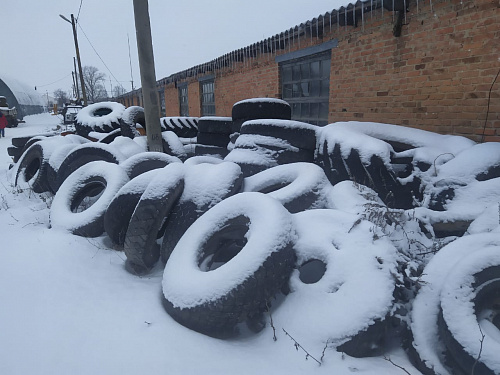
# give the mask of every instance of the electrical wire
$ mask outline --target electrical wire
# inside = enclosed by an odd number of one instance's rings
[[[76,18],[77,20],[78,21],[80,13],[82,6],[83,0],[81,0],[80,3],[80,4],[77,16]]]
[[[94,51],[111,75],[118,85],[123,87],[113,74],[109,68],[99,54],[93,45],[83,29],[80,23],[78,21],[78,25],[82,32]]]
[[[483,127],[483,131],[481,139],[481,143],[485,142],[484,141],[486,128],[489,114],[491,98],[491,93],[496,81],[500,74],[500,70],[499,70],[496,75],[491,86],[489,90],[487,108],[486,117],[485,122]]]
[[[49,86],[53,84],[57,83],[69,77],[70,75],[71,77],[71,73],[67,75],[62,78],[48,84],[41,85],[37,85],[34,87],[44,87]]]

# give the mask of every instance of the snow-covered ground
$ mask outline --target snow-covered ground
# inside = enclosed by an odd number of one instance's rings
[[[385,301],[376,301],[379,291],[369,289],[379,285],[385,286],[387,279],[376,281],[377,274],[363,274],[369,267],[363,253],[371,242],[371,233],[361,225],[355,228],[356,218],[355,214],[325,213],[316,215],[310,212],[297,214],[294,220],[317,229],[319,235],[306,231],[302,236],[304,243],[297,246],[301,251],[310,246],[318,257],[332,257],[332,262],[352,262],[354,255],[359,262],[352,263],[352,267],[360,267],[357,274],[339,281],[340,285],[355,286],[364,294],[343,296],[332,292],[330,282],[335,282],[335,275],[325,274],[325,280],[309,287],[297,284],[297,277],[292,277],[292,293],[274,310],[273,321],[277,340],[273,340],[273,329],[269,324],[259,333],[243,333],[238,337],[225,340],[212,338],[183,327],[167,314],[161,302],[163,267],[158,265],[151,274],[141,277],[132,275],[124,269],[125,255],[113,249],[106,235],[95,238],[83,238],[50,226],[50,208],[53,197],[48,193],[39,194],[13,187],[9,166],[11,160],[6,151],[13,137],[51,132],[62,120],[56,116],[43,114],[26,117],[26,122],[13,129],[6,129],[6,137],[0,140],[0,374],[121,374],[288,374],[403,374],[421,374],[412,365],[397,340],[387,346],[385,352],[376,357],[356,359],[335,351],[326,345],[329,335],[347,330],[350,324],[363,318],[363,303],[381,304]],[[382,239],[370,249],[385,260],[394,258],[395,250],[388,239]],[[322,242],[338,244],[353,253],[349,256],[324,254],[317,250]],[[330,221],[339,225],[327,235],[319,229]],[[335,199],[340,202],[344,187],[338,185]],[[394,265],[387,261],[383,266],[389,273]],[[310,357],[287,335],[285,331],[305,349]],[[478,232],[489,225],[479,225]],[[321,358],[321,366],[314,360]],[[339,275],[346,270],[338,269]]]

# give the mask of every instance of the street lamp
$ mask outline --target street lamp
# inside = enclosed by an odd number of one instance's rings
[[[59,16],[64,20],[72,25],[76,54],[78,65],[82,90],[82,94],[84,102],[84,106],[87,106],[87,99],[85,87],[84,80],[81,63],[79,50],[77,38],[76,24],[75,21],[73,14],[71,14],[71,21],[64,16],[60,14]]]

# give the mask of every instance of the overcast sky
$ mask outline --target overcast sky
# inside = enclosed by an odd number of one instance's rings
[[[140,81],[132,0],[3,0],[0,9],[0,49],[0,76],[5,75],[37,88],[40,93],[51,93],[58,88],[70,92],[72,82],[71,74],[75,52],[71,25],[60,18],[59,13],[69,18],[72,13],[79,18],[78,36],[82,65],[93,65],[107,75],[106,88],[115,87],[118,80],[128,92],[131,88],[131,78],[127,37],[129,37],[134,87],[140,87]],[[346,0],[170,0],[149,0],[149,5],[155,61],[156,79],[162,78],[267,38],[333,9],[338,9]]]

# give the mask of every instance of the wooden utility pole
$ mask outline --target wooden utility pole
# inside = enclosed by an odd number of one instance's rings
[[[59,16],[64,20],[72,25],[76,54],[78,65],[79,70],[80,80],[82,91],[82,96],[84,101],[84,105],[87,106],[87,99],[84,81],[82,69],[80,56],[77,37],[76,23],[73,14],[71,14],[71,21],[69,20],[64,16],[60,14]]]
[[[76,66],[76,61],[75,57],[73,58],[74,62],[74,72],[75,76],[76,92],[76,99],[79,99],[80,93],[78,82],[78,76]]]
[[[158,93],[156,89],[156,81],[154,59],[148,5],[148,0],[133,0],[137,43],[140,71],[142,90],[144,102],[144,108],[147,138],[149,151],[163,152],[160,118],[159,113],[159,106]]]
[[[87,106],[87,99],[85,86],[80,56],[77,37],[77,33],[75,20],[73,14],[71,14],[71,20],[73,31],[76,54],[78,65],[80,78],[81,88],[83,98],[84,102],[84,106]]]

